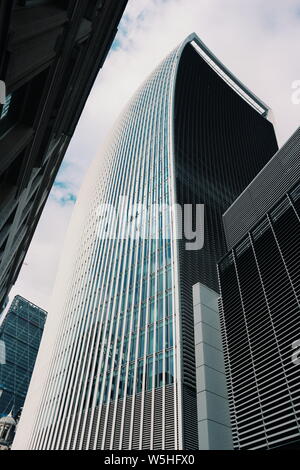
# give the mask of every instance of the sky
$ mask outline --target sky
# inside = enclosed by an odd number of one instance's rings
[[[160,61],[190,33],[196,32],[200,38],[212,51],[243,83],[272,108],[279,146],[283,144],[300,124],[300,105],[292,102],[292,84],[300,78],[299,48],[300,44],[300,0],[130,0],[120,25],[118,33],[107,59],[95,82],[36,231],[18,279],[10,294],[10,302],[17,293],[47,310],[50,301],[59,259],[62,253],[63,240],[83,177],[92,160],[101,152],[101,146],[118,116],[133,93]]]

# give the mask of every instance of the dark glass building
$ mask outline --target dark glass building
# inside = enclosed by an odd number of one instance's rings
[[[223,341],[234,447],[238,449],[270,449],[282,446],[300,448],[300,366],[292,357],[300,337],[300,127],[289,140],[276,154],[224,215],[224,223],[227,240],[230,250],[218,265],[222,301],[220,309]]]
[[[200,282],[209,289],[218,290],[216,260],[225,253],[225,240],[222,229],[222,214],[276,151],[277,145],[272,123],[268,119],[270,110],[234,77],[193,33],[167,56],[135,94],[116,124],[101,157],[94,162],[82,188],[70,227],[67,246],[55,290],[53,308],[47,324],[40,356],[19,426],[15,443],[15,448],[46,449],[198,449],[198,435],[193,306],[199,310],[200,302],[193,298],[193,285]],[[205,204],[205,233],[204,248],[188,251],[185,245],[192,240],[177,240],[182,224],[168,209],[173,205]],[[97,211],[104,203],[119,208],[121,195],[128,198],[121,203],[121,214],[128,213],[135,230],[136,238],[124,237],[125,224],[120,221],[115,224],[114,211],[102,218]],[[216,294],[195,288],[195,297],[201,291],[203,303],[216,309]],[[145,224],[140,220],[141,210],[135,204],[143,204],[148,208]],[[106,236],[108,229],[115,232],[112,237]],[[158,215],[154,204],[160,204]],[[210,367],[215,360],[205,361]],[[205,392],[203,380],[200,389]]]
[[[53,183],[95,79],[106,58],[117,31],[117,27],[128,0],[0,0],[0,80],[6,84],[6,101],[0,107],[0,314],[4,307],[5,300],[20,271],[25,256]]]
[[[24,403],[39,348],[47,313],[43,310],[20,296],[16,296],[0,325],[0,417],[5,417],[11,412],[15,418],[18,415]]]

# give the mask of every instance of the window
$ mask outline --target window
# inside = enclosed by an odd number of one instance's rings
[[[167,289],[171,289],[172,287],[172,273],[170,269],[167,272],[167,280],[166,287]]]
[[[22,104],[22,94],[24,87],[12,94],[7,95],[5,101],[4,105],[3,105],[0,117],[0,136],[2,136],[18,122],[20,112]]]
[[[158,279],[158,290],[159,292],[163,291],[164,283],[163,284],[164,277],[163,273],[160,273]]]
[[[166,384],[170,384],[173,383],[174,379],[174,363],[173,354],[174,356],[173,350],[171,350],[166,352],[166,356],[165,360],[166,362],[165,366],[166,372]]]
[[[166,300],[166,317],[168,317],[172,315],[172,295],[168,294],[170,295],[167,295]]]
[[[148,323],[151,324],[154,322],[155,308],[155,302],[153,301],[151,301],[149,308],[149,318]]]
[[[163,318],[163,310],[164,298],[161,296],[162,297],[158,298],[157,303],[157,319],[160,320]]]
[[[20,0],[18,1],[19,5],[27,7],[31,7],[43,5],[51,3],[54,3],[53,0]]]
[[[147,354],[149,355],[153,353],[153,348],[154,330],[153,325],[149,328],[148,333],[148,349]]]
[[[133,361],[135,359],[136,345],[136,333],[134,333],[131,338],[131,348],[130,357],[130,361]]]
[[[155,387],[161,387],[163,384],[163,354],[161,353],[156,356],[156,372],[155,383]]]
[[[145,326],[146,318],[146,304],[144,304],[143,306],[142,304],[141,310],[140,327],[141,328],[143,328]]]
[[[163,322],[159,322],[161,323],[157,324],[156,337],[156,350],[157,352],[162,350],[163,348],[164,330],[163,326]]]
[[[138,362],[137,373],[137,393],[141,392],[142,391],[143,377],[143,364],[144,364],[143,360],[141,360]]]
[[[127,393],[128,395],[132,395],[133,391],[133,387],[134,373],[134,364],[131,364],[129,367],[128,374],[128,378]]]
[[[164,347],[168,348],[173,347],[173,323],[172,318],[169,318],[166,323],[166,346]]]
[[[147,359],[146,379],[146,385],[148,390],[150,390],[152,387],[153,369],[153,358],[152,356],[148,358]]]
[[[141,331],[139,339],[139,344],[138,357],[143,357],[144,353],[145,337],[145,330],[144,330],[142,331]]]
[[[155,294],[155,278],[153,275],[150,280],[150,297],[153,297]]]
[[[9,95],[7,95],[3,106],[0,118],[0,120],[4,119],[7,115],[10,107],[12,96],[10,93]]]

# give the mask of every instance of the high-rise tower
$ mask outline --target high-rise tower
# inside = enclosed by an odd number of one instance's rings
[[[15,448],[46,449],[194,449],[198,448],[193,304],[192,285],[199,282],[217,291],[216,261],[226,251],[221,221],[222,214],[275,152],[277,145],[272,124],[268,119],[268,108],[234,77],[203,44],[194,33],[172,51],[138,90],[120,117],[105,148],[88,173],[71,223],[41,352],[16,439]],[[203,249],[188,251],[185,239],[178,240],[182,222],[170,211],[156,209],[158,204],[205,204],[205,236]],[[128,225],[124,221],[125,214],[135,236],[125,236]],[[147,218],[142,207],[133,204],[144,204],[147,208]],[[116,217],[115,208],[123,217],[122,221]]]
[[[0,418],[5,416],[12,412],[14,417],[18,414],[23,406],[29,385],[44,328],[47,312],[20,296],[16,296],[13,300],[6,314],[1,318],[0,331]]]

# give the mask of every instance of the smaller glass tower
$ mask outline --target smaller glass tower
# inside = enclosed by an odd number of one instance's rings
[[[16,296],[0,325],[0,418],[11,412],[15,416],[20,410],[24,403],[39,347],[44,327],[47,312],[38,307],[20,296]]]

